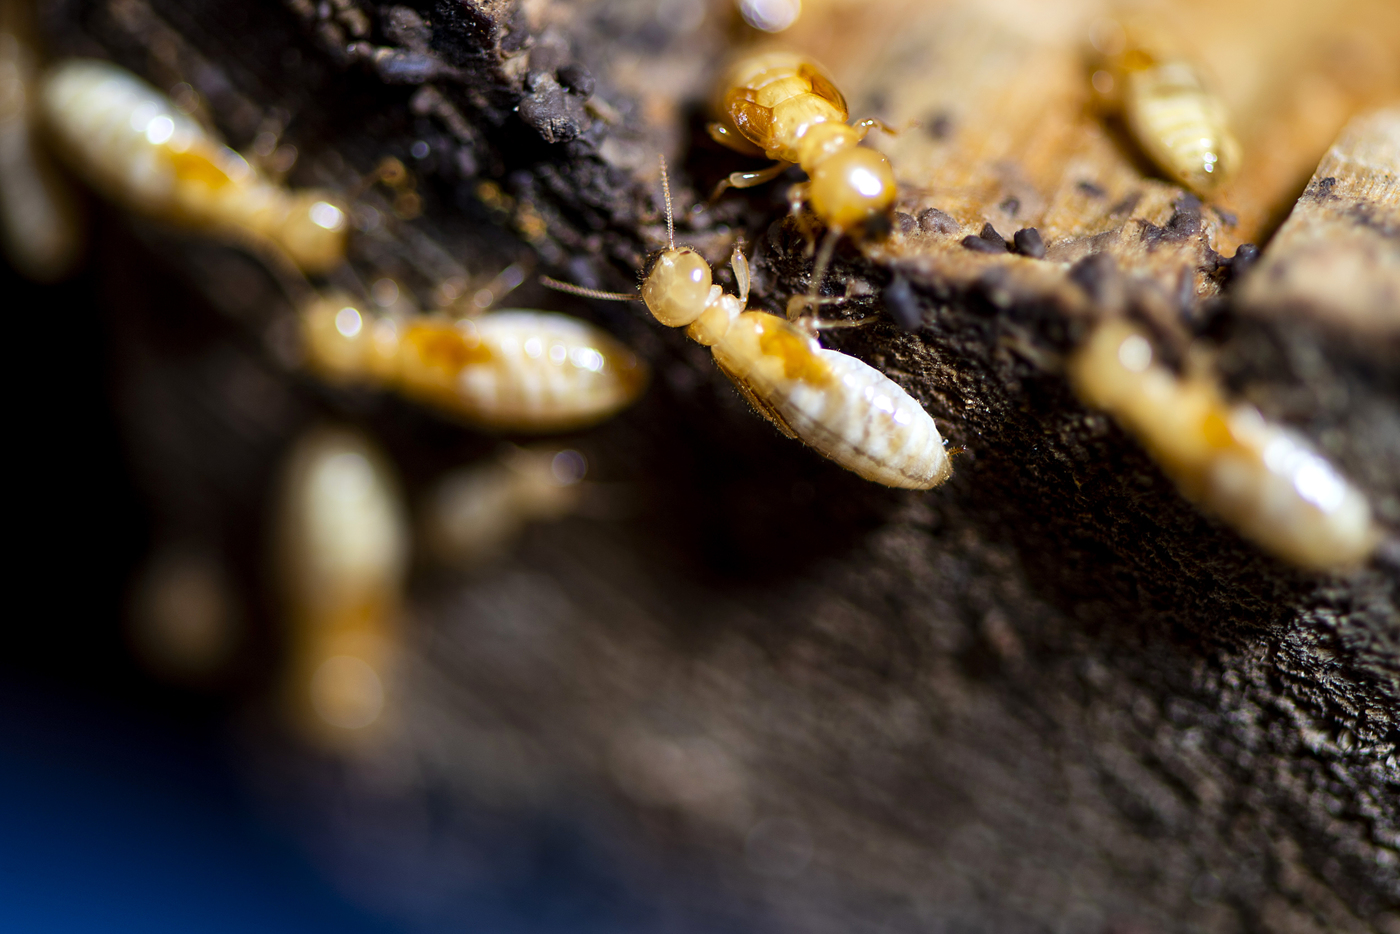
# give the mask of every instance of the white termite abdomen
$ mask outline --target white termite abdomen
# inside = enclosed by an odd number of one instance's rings
[[[347,223],[344,211],[322,192],[286,190],[261,176],[241,157],[175,108],[168,98],[133,75],[107,62],[71,59],[55,66],[43,79],[40,94],[41,111],[59,155],[100,192],[133,211],[193,229],[272,243],[306,272],[323,272],[342,260]]]
[[[478,427],[504,431],[553,432],[585,427],[610,417],[637,399],[648,381],[646,367],[622,344],[590,324],[565,315],[524,310],[503,310],[461,320],[435,315],[414,315],[399,319],[370,317],[350,303],[321,299],[302,312],[302,334],[311,368],[336,380],[376,383]]]
[[[871,481],[892,487],[927,489],[942,483],[951,473],[951,466],[935,423],[918,402],[886,376],[854,357],[821,347],[813,337],[780,317],[749,311],[737,317],[723,338],[712,347],[716,362],[760,412],[781,429],[847,469]]]
[[[1380,539],[1367,498],[1299,434],[1267,421],[1253,406],[1227,403],[1214,381],[1199,375],[1180,377],[1154,361],[1152,346],[1144,335],[1120,320],[1101,323],[1071,361],[1070,378],[1083,401],[1115,416],[1140,441],[1182,492],[1269,552],[1302,568],[1324,571],[1345,570],[1366,561]]]

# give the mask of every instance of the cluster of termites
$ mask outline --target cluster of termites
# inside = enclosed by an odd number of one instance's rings
[[[739,294],[730,294],[714,283],[708,262],[695,250],[676,246],[669,188],[666,183],[668,245],[653,256],[638,296],[593,292],[549,280],[553,286],[592,297],[640,299],[659,322],[670,327],[684,327],[689,338],[710,348],[716,363],[754,408],[784,433],[868,480],[894,487],[929,489],[945,481],[951,473],[949,459],[932,418],[907,392],[878,371],[852,356],[820,347],[809,318],[797,324],[776,315],[747,309],[750,277],[747,260],[736,245],[731,262]]]
[[[805,207],[829,232],[814,263],[810,293],[789,303],[787,318],[749,308],[750,265],[737,245],[730,261],[738,292],[725,292],[698,251],[677,245],[665,165],[667,244],[652,256],[636,296],[553,285],[587,296],[641,300],[655,320],[710,348],[716,364],[757,412],[790,437],[868,480],[893,487],[928,490],[949,478],[951,463],[933,419],[905,390],[868,364],[819,344],[813,308],[837,236],[874,239],[889,231],[898,189],[888,158],[862,143],[874,120],[851,123],[843,94],[819,65],[799,53],[767,52],[739,60],[721,80],[710,136],[733,150],[774,160],[766,169],[732,173],[717,190],[761,185],[795,164],[809,176],[788,195],[795,211]],[[245,245],[278,267],[315,278],[345,262],[350,207],[332,192],[290,189],[269,177],[140,79],[104,61],[73,60],[39,71],[15,2],[3,4],[0,22],[0,208],[9,256],[20,270],[41,281],[60,277],[80,252],[81,224],[62,180],[45,161],[41,136],[77,176],[117,204],[157,220]],[[610,417],[637,399],[646,385],[646,367],[625,347],[592,325],[564,315],[517,309],[476,314],[375,312],[346,294],[307,287],[297,312],[305,363],[323,379],[387,388],[471,425],[497,431],[550,432],[586,427]],[[304,438],[290,457],[283,492],[277,545],[292,631],[290,707],[316,731],[354,731],[383,720],[409,548],[406,513],[388,462],[363,435],[322,429]],[[1211,380],[1177,376],[1155,362],[1145,336],[1119,323],[1101,326],[1071,360],[1070,380],[1087,403],[1111,413],[1139,438],[1186,495],[1274,554],[1303,567],[1333,571],[1363,562],[1379,538],[1366,499],[1296,434],[1265,421],[1254,408],[1228,403]],[[1223,106],[1190,60],[1161,50],[1148,30],[1096,27],[1093,86],[1121,112],[1136,141],[1169,177],[1205,196],[1237,169],[1240,155]],[[496,550],[531,519],[563,516],[579,502],[577,453],[513,451],[446,482],[432,498],[426,541],[436,554],[470,562]],[[399,215],[413,217],[421,206],[409,180],[379,173],[396,190]],[[1034,230],[1017,234],[1017,252],[1038,258],[1046,252]]]
[[[390,461],[364,434],[347,428],[311,429],[294,445],[284,468],[276,514],[276,562],[289,639],[283,703],[305,735],[334,748],[354,748],[377,736],[393,721],[396,671],[403,621],[403,584],[415,545],[401,489]],[[497,457],[441,477],[427,496],[418,543],[433,561],[472,568],[502,549],[531,521],[559,519],[579,508],[587,464],[577,451],[507,447]]]
[[[554,431],[583,426],[607,418],[636,399],[646,383],[645,368],[632,354],[597,328],[564,315],[512,310],[459,319],[447,315],[373,316],[352,301],[327,294],[302,301],[301,319],[307,359],[312,369],[340,380],[359,380],[393,388],[470,423],[491,429]],[[87,183],[130,209],[171,224],[248,244],[276,264],[289,264],[307,275],[323,272],[343,262],[348,224],[346,206],[328,192],[290,190],[264,177],[243,158],[173,106],[169,99],[132,75],[106,62],[78,60],[58,63],[36,82],[24,83],[58,152]],[[54,230],[65,215],[56,208],[48,215],[30,207],[13,229]],[[63,244],[29,267],[48,270],[71,252],[70,237],[54,235]],[[24,205],[7,195],[4,203]]]
[[[347,204],[329,191],[295,191],[277,183],[137,77],[107,62],[69,59],[40,72],[15,4],[6,2],[0,14],[0,203],[8,253],[17,268],[39,281],[59,278],[72,268],[80,251],[79,218],[66,187],[45,156],[49,149],[93,189],[135,213],[190,231],[241,244],[265,259],[282,282],[291,269],[305,294],[297,313],[306,364],[325,379],[386,387],[471,425],[494,430],[553,432],[593,425],[635,401],[646,385],[646,368],[625,346],[586,322],[565,315],[520,309],[471,314],[369,313],[367,303],[311,288],[305,280],[343,264],[349,225]],[[279,509],[277,556],[290,639],[286,707],[308,734],[340,745],[383,721],[392,676],[409,543],[405,509],[389,462],[366,437],[345,429],[322,429],[304,437],[290,456]],[[500,548],[529,520],[564,516],[577,505],[583,459],[576,452],[514,452],[463,477],[449,477],[431,498],[430,551],[440,560],[469,565]],[[150,598],[142,601],[137,641],[160,667],[183,678],[217,662],[219,638],[193,635],[184,608],[218,601],[210,581],[183,566],[152,568]],[[396,210],[411,185],[381,170],[374,176],[399,192]],[[198,613],[211,634],[229,622]],[[172,598],[184,609],[168,613]]]

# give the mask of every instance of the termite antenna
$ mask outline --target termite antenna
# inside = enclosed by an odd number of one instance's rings
[[[675,250],[674,226],[672,202],[666,161],[664,155],[659,155],[660,171],[665,203],[669,248]]]
[[[541,276],[539,281],[545,286],[552,289],[574,295],[601,300],[616,301],[642,301],[641,295],[637,293],[628,293],[610,292],[592,289],[560,281],[547,276]]]
[[[814,309],[823,303],[819,297],[821,285],[823,281],[837,241],[842,233],[838,230],[830,228],[822,241],[815,260],[806,303]],[[789,319],[794,320],[792,303],[790,303],[789,314]]]
[[[478,314],[490,308],[523,283],[526,277],[526,268],[519,263],[511,263],[494,276],[486,285],[475,291],[470,300],[474,308],[468,314]],[[482,302],[484,296],[486,301]]]

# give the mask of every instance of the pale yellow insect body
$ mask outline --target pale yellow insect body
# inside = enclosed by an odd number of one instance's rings
[[[1196,65],[1183,59],[1158,62],[1143,54],[1128,54],[1124,68],[1123,113],[1136,140],[1150,158],[1172,178],[1199,195],[1208,195],[1238,169],[1241,150],[1231,129],[1229,116],[1223,101],[1208,88]]]
[[[469,568],[503,551],[530,523],[561,519],[578,509],[585,487],[581,483],[587,464],[580,452],[569,450],[517,448],[513,446],[489,462],[450,472],[434,484],[423,513],[423,538],[430,552],[441,562]]]
[[[822,347],[809,333],[778,316],[756,312],[739,314],[726,333],[712,348],[715,361],[760,413],[787,434],[868,480],[892,487],[927,489],[943,483],[951,475],[951,465],[933,420],[916,400],[883,374],[854,357]]]
[[[277,515],[277,559],[289,630],[288,701],[294,720],[314,737],[339,746],[363,737],[365,729],[382,721],[399,637],[397,632],[410,539],[401,494],[387,461],[364,435],[345,429],[318,429],[301,438],[289,457]]]
[[[43,79],[40,96],[41,111],[59,152],[92,186],[134,211],[186,227],[274,244],[305,272],[323,272],[338,264],[344,256],[347,221],[344,209],[325,192],[288,190],[263,178],[246,161],[176,109],[166,97],[123,69],[102,61],[72,60],[57,64]]]
[[[637,399],[646,385],[647,369],[630,351],[598,328],[566,315],[522,310],[501,310],[471,318],[452,319],[444,315],[373,316],[348,301],[322,297],[306,308],[301,317],[303,342],[310,367],[330,379],[379,385],[435,407],[474,426],[503,431],[554,432],[586,427],[610,417]]]
[[[1120,108],[1126,123],[1138,146],[1167,176],[1202,197],[1208,196],[1240,168],[1241,150],[1232,129],[1228,108],[1203,74],[1200,66],[1188,55],[1182,53],[1178,37],[1153,15],[1125,12],[1119,17],[1098,19],[1090,26],[1089,39],[1101,69],[1094,72],[1090,81],[1103,100]]]
[[[36,60],[21,24],[17,22],[18,4],[0,3],[0,231],[7,256],[18,271],[30,279],[43,282],[57,281],[73,270],[82,248],[82,225],[74,195],[54,169],[34,136]]]
[[[868,480],[896,488],[928,489],[943,483],[951,474],[951,465],[933,418],[904,389],[858,359],[820,346],[812,333],[814,323],[803,326],[772,314],[746,311],[750,285],[750,267],[737,245],[730,259],[739,294],[729,294],[713,283],[710,265],[693,249],[676,247],[668,179],[662,159],[669,247],[654,254],[638,296],[596,292],[548,279],[547,283],[562,290],[599,298],[643,301],[656,320],[669,327],[686,327],[687,337],[711,348],[715,361],[755,409],[784,433]]]
[[[1239,533],[1282,559],[1304,568],[1325,571],[1344,570],[1364,562],[1381,539],[1367,499],[1297,433],[1267,422],[1253,406],[1228,404],[1214,383],[1200,377],[1180,378],[1153,360],[1152,346],[1140,332],[1119,320],[1101,324],[1073,359],[1069,375],[1084,402],[1113,414],[1142,443],[1187,496],[1231,524]]]
[[[919,403],[893,381],[854,357],[822,348],[810,331],[779,316],[746,310],[750,279],[747,261],[736,247],[731,263],[741,294],[732,296],[711,282],[711,270],[697,252],[672,246],[658,255],[643,284],[642,298],[655,318],[670,326],[686,326],[690,338],[711,347],[715,362],[756,409],[784,433],[866,479],[891,487],[929,489],[947,480],[952,468],[935,424]]]

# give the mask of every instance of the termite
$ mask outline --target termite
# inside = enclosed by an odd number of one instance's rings
[[[349,298],[331,295],[316,297],[300,311],[300,328],[307,362],[313,371],[333,382],[363,383],[388,388],[472,425],[492,430],[536,433],[567,431],[602,422],[638,399],[647,382],[647,368],[627,348],[595,326],[563,314],[514,309],[494,311],[474,317],[454,317],[444,314],[374,315]]]
[[[1181,378],[1154,361],[1153,346],[1138,329],[1118,320],[1102,323],[1072,358],[1069,377],[1084,402],[1111,414],[1140,441],[1187,498],[1207,508],[1265,550],[1302,568],[1336,572],[1364,563],[1381,539],[1367,499],[1298,433],[1267,421],[1253,406],[1229,403],[1212,380],[1198,374]]]
[[[0,232],[7,256],[20,274],[39,282],[54,282],[72,272],[82,248],[82,223],[74,193],[55,170],[36,138],[36,106],[37,62],[28,6],[18,0],[0,0]]]
[[[1129,29],[1110,19],[1097,22],[1091,32],[1091,42],[1102,57],[1104,67],[1091,75],[1094,88],[1108,100],[1117,100],[1131,134],[1147,156],[1168,176],[1200,196],[1208,196],[1236,171],[1241,160],[1240,147],[1232,130],[1227,108],[1193,60],[1164,50],[1161,31],[1135,26]]]
[[[188,228],[274,246],[305,273],[324,272],[342,262],[348,222],[344,208],[329,193],[312,190],[289,190],[261,176],[248,162],[178,110],[168,98],[128,72],[110,63],[92,60],[69,60],[55,65],[42,80],[39,97],[41,113],[59,153],[82,178],[109,197],[136,212]]]
[[[848,126],[849,111],[843,95],[819,64],[805,56],[789,52],[766,52],[738,60],[725,74],[719,86],[716,109],[722,120],[708,125],[708,132],[716,142],[747,155],[765,155],[776,163],[759,171],[734,172],[719,185],[716,195],[726,187],[750,187],[770,180],[795,163],[808,174],[809,180],[794,187],[789,196],[795,206],[804,201],[829,231],[814,266],[811,294],[815,298],[837,237],[851,232],[874,239],[890,232],[898,189],[889,160],[879,151],[859,145],[871,127],[882,125],[877,120],[864,120]]]
[[[812,333],[816,326],[809,317],[796,324],[776,315],[747,310],[750,280],[749,265],[738,245],[730,258],[739,294],[727,294],[713,282],[709,263],[692,248],[676,248],[669,185],[663,160],[662,177],[665,194],[669,246],[653,255],[638,294],[598,292],[547,279],[547,285],[593,298],[643,301],[652,315],[665,326],[686,328],[687,336],[711,349],[715,362],[758,412],[781,431],[865,479],[891,487],[928,489],[943,483],[951,474],[950,462],[933,419],[906,391],[878,371],[850,355],[822,348]]]
[[[399,639],[398,627],[410,542],[402,497],[386,458],[359,432],[338,428],[319,428],[301,437],[288,458],[277,512],[275,557],[288,628],[289,656],[285,679],[287,709],[294,722],[313,738],[342,746],[363,736],[366,729],[381,721]]]
[[[531,522],[560,520],[578,509],[588,485],[582,482],[588,468],[584,456],[576,450],[509,446],[491,461],[452,471],[437,481],[427,498],[422,523],[424,545],[429,554],[446,564],[469,568],[504,550]]]

